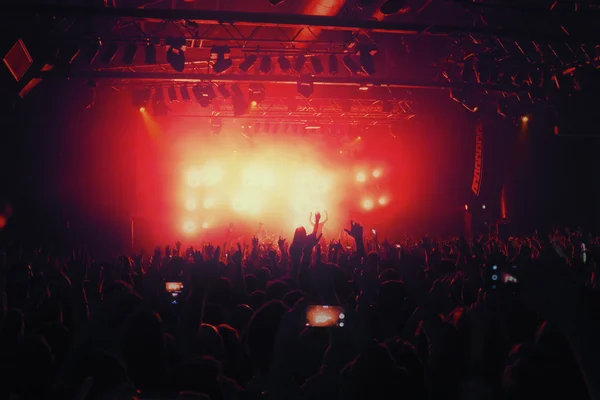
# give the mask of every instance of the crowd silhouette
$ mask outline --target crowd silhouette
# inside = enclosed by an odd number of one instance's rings
[[[600,317],[596,264],[599,239],[579,230],[554,230],[544,238],[536,233],[503,241],[493,234],[471,238],[404,237],[401,242],[365,238],[362,225],[353,221],[346,232],[355,241],[351,249],[337,242],[325,242],[319,231],[320,216],[317,212],[312,233],[298,227],[290,242],[283,238],[269,246],[254,238],[247,244],[201,245],[197,248],[157,247],[152,254],[139,254],[109,259],[67,246],[44,247],[10,246],[0,254],[2,303],[0,398],[101,400],[124,399],[340,399],[344,400],[427,399],[600,399]],[[336,305],[344,308],[344,327],[318,328],[305,324],[308,305]]]

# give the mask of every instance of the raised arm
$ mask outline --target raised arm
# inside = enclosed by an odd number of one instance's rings
[[[315,224],[315,222],[313,222],[313,214],[314,213],[310,212],[309,219],[310,224],[314,226]]]
[[[329,218],[328,217],[328,212],[325,210],[324,209],[325,218],[322,222],[321,220],[321,226],[322,226],[326,223],[327,223]]]

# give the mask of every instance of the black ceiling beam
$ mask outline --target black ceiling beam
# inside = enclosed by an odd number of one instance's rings
[[[65,78],[102,79],[120,79],[128,81],[148,81],[183,82],[198,83],[202,82],[225,83],[262,83],[285,84],[297,84],[301,78],[295,76],[279,75],[242,75],[226,74],[222,75],[208,74],[168,72],[101,71],[87,70],[74,70],[70,71],[57,69],[58,70],[41,71],[36,76],[42,78]],[[504,86],[493,84],[468,84],[460,82],[422,82],[394,78],[362,77],[313,76],[310,81],[316,85],[349,86],[357,86],[364,85],[378,87],[413,89],[433,89],[442,90],[446,89],[463,90],[470,90],[507,93],[537,93],[541,90],[530,87]]]
[[[594,42],[600,38],[600,32],[596,26],[593,31],[566,34],[559,26],[554,26],[552,31],[544,32],[533,31],[526,26],[509,29],[496,28],[488,26],[476,27],[453,26],[430,24],[389,21],[365,20],[350,19],[346,17],[260,13],[249,13],[203,10],[154,9],[138,8],[105,8],[53,5],[35,5],[18,3],[3,7],[4,16],[19,14],[32,15],[43,15],[57,17],[77,17],[128,18],[161,21],[192,21],[199,24],[216,24],[227,23],[250,26],[311,27],[332,30],[353,30],[360,29],[377,32],[406,35],[458,36],[465,35],[486,36],[555,42]]]

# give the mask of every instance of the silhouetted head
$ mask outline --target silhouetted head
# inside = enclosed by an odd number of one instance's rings
[[[254,313],[254,310],[249,306],[245,304],[240,304],[235,307],[231,313],[229,317],[229,325],[233,328],[239,333],[242,334],[246,328]]]
[[[273,300],[267,303],[258,309],[250,321],[247,329],[246,340],[246,348],[248,353],[259,372],[266,374],[269,370],[270,365],[273,352],[274,343],[281,318],[289,309],[280,301]]]
[[[209,356],[214,358],[217,360],[221,360],[224,353],[224,347],[223,340],[216,327],[208,324],[202,323],[199,327],[197,337],[194,344],[193,355],[196,356]]]

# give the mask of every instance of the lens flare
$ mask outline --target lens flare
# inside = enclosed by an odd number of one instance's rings
[[[379,169],[375,169],[372,174],[373,174],[374,179],[375,178],[377,178],[381,177],[382,173],[383,172]]]
[[[196,230],[196,224],[192,221],[186,221],[183,226],[184,231],[189,234],[194,233]]]
[[[378,199],[378,204],[382,206],[386,205],[388,203],[388,199],[385,197],[383,196]]]
[[[363,172],[358,172],[356,175],[356,180],[359,182],[365,182],[366,180],[366,174]]]
[[[362,204],[363,208],[366,210],[372,210],[374,206],[374,203],[372,199],[365,199]]]

